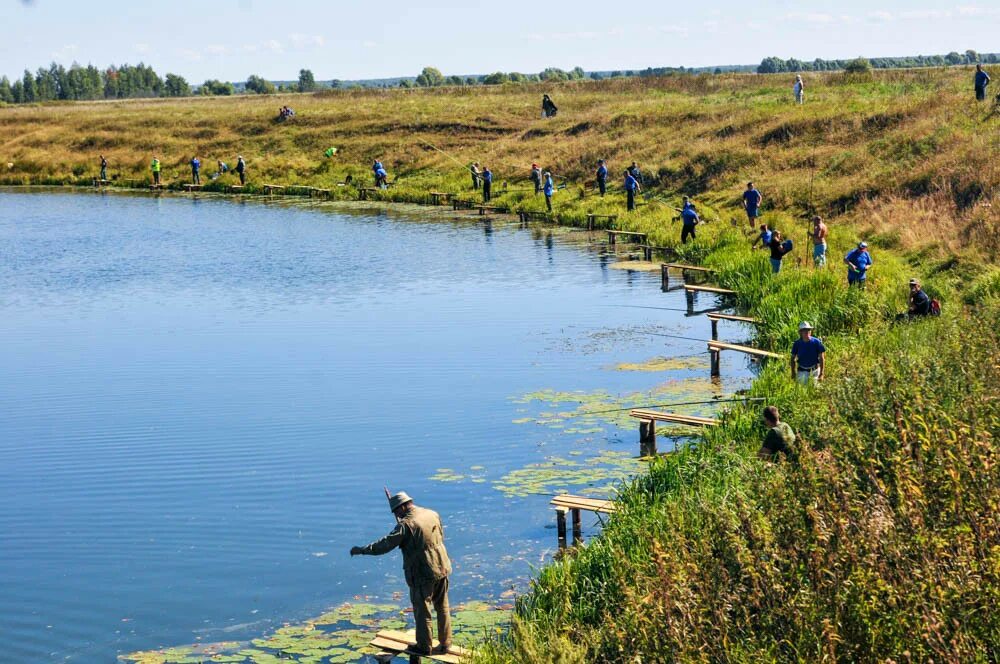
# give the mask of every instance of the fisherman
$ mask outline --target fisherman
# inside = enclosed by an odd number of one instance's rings
[[[211,175],[210,179],[214,181],[229,170],[228,165],[224,162],[218,159],[217,164],[217,172]]]
[[[813,380],[818,381],[822,380],[825,374],[825,355],[826,349],[821,339],[812,335],[813,326],[808,322],[804,321],[798,326],[800,338],[793,343],[791,351],[791,370],[793,380],[797,380],[800,384],[807,385]]]
[[[624,171],[624,187],[626,191],[627,199],[627,211],[635,211],[635,194],[641,191],[641,188],[637,179],[633,174],[629,168]]]
[[[779,273],[781,269],[783,257],[792,250],[792,245],[790,241],[783,240],[783,236],[779,230],[773,230],[768,247],[770,251],[770,262],[773,274]]]
[[[793,92],[796,104],[802,105],[804,101],[804,84],[801,75],[796,75],[796,79],[793,88]]]
[[[910,291],[908,313],[909,316],[929,316],[932,312],[932,300],[923,289],[918,279],[911,278],[909,282]]]
[[[201,162],[197,157],[193,157],[190,163],[192,171],[192,183],[196,185],[200,185],[200,170]]]
[[[390,507],[397,520],[396,527],[386,536],[364,547],[351,547],[350,555],[383,555],[398,547],[402,553],[405,579],[409,588],[416,629],[416,646],[413,651],[426,656],[432,655],[432,606],[437,618],[438,646],[433,649],[433,654],[444,654],[449,651],[452,640],[448,598],[449,576],[453,570],[445,547],[443,528],[439,515],[434,511],[414,505],[412,499],[403,491],[389,498]]]
[[[388,189],[387,176],[387,172],[383,166],[380,163],[375,171],[376,186],[382,189]]]
[[[778,409],[774,406],[766,406],[763,411],[763,421],[769,429],[758,452],[758,457],[767,460],[775,460],[778,454],[782,452],[788,460],[795,460],[797,456],[795,449],[796,435],[788,424],[781,421]]]
[[[605,197],[608,172],[605,160],[600,158],[598,161],[598,167],[596,173],[596,180],[598,189],[601,197]]]
[[[475,161],[470,168],[473,189],[477,190],[481,188],[481,176],[479,168],[479,163]]]
[[[100,181],[107,181],[107,172],[108,162],[104,155],[100,155]]]
[[[848,285],[855,285],[865,289],[867,272],[873,262],[867,243],[863,241],[858,244],[856,248],[847,254],[844,261],[848,266]]]
[[[555,189],[553,182],[552,177],[550,172],[545,172],[544,177],[544,185],[543,190],[546,201],[547,210],[551,213],[553,211],[552,204],[552,196]]]
[[[242,156],[238,156],[238,160],[235,169],[236,173],[239,175],[240,181],[241,186],[245,185],[246,179],[246,164]]]
[[[689,235],[693,240],[696,239],[696,226],[701,221],[694,205],[686,195],[683,199],[683,207],[680,214],[682,222],[681,240],[682,244],[686,244]]]
[[[760,216],[759,209],[762,199],[762,195],[754,186],[752,182],[747,182],[747,189],[743,194],[743,199],[742,203],[747,215],[751,228],[754,224],[756,218]]]
[[[541,192],[542,186],[542,171],[537,163],[532,163],[530,179],[534,186],[534,194],[536,195]]]
[[[636,162],[634,160],[628,168],[628,172],[631,173],[634,178],[640,185],[643,184],[643,177],[641,172]]]
[[[816,215],[812,217],[813,227],[812,231],[807,231],[807,236],[811,238],[814,244],[813,254],[814,266],[817,268],[825,267],[826,263],[827,244],[826,240],[828,233],[828,228],[820,216]]]
[[[547,94],[543,94],[542,105],[542,118],[554,117],[557,113],[558,109]]]
[[[766,224],[760,224],[760,232],[751,245],[751,248],[756,248],[757,244],[760,243],[762,249],[769,249],[770,242],[772,237],[772,232]]]
[[[982,64],[977,64],[974,76],[974,83],[976,98],[979,101],[984,101],[986,98],[986,89],[991,79],[985,70],[983,69]]]
[[[151,170],[153,179],[153,184],[157,186],[160,185],[160,180],[161,166],[160,162],[155,155],[152,160],[151,166]]]
[[[483,199],[484,203],[489,203],[491,199],[491,187],[493,179],[493,174],[487,166],[484,166],[482,174],[483,182]]]

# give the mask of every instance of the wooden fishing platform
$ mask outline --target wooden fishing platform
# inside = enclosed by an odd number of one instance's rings
[[[629,416],[640,420],[640,456],[647,457],[657,455],[656,442],[656,421],[697,427],[716,426],[720,423],[714,418],[684,415],[648,409],[634,409],[629,412]]]
[[[663,263],[661,266],[661,286],[663,291],[669,290],[669,270],[674,269],[682,272],[682,281],[683,283],[684,273],[690,271],[705,274],[710,274],[715,271],[711,268],[675,263]]]
[[[412,651],[416,644],[415,630],[404,632],[392,630],[379,630],[369,644],[384,651],[374,655],[381,662],[388,662],[397,656],[404,655],[408,656],[411,664],[419,664],[422,657],[448,664],[460,664],[471,656],[471,652],[458,646],[450,646],[448,654],[435,654],[425,655]],[[438,641],[434,640],[432,647],[437,647]]]
[[[201,184],[186,184],[182,186],[186,192],[192,192],[201,190],[202,186]]]
[[[452,193],[444,192],[433,192],[427,192],[431,199],[433,205],[447,204],[449,200],[453,195]]]
[[[687,293],[694,293],[703,292],[721,295],[734,295],[737,293],[733,290],[710,286],[704,286],[685,284],[684,288]]]
[[[573,540],[574,545],[582,542],[582,528],[581,511],[588,511],[596,513],[611,514],[617,509],[613,501],[565,494],[561,494],[554,497],[550,502],[556,511],[559,548],[567,548],[567,534],[566,513],[570,512],[572,516]]]
[[[721,360],[720,362],[721,351],[728,350],[744,353],[755,357],[766,358],[782,358],[780,354],[753,347],[736,344],[727,343],[715,340],[707,342],[710,354],[711,362],[711,376],[719,376],[721,372],[720,368]]]
[[[308,187],[308,194],[310,198],[324,198],[329,199],[331,195],[331,190],[313,187]]]
[[[464,199],[453,198],[451,202],[453,210],[473,209],[479,206],[475,201]]]
[[[553,219],[553,215],[547,212],[533,211],[519,211],[519,218],[522,224],[531,221],[540,221],[551,222]]]
[[[112,180],[103,180],[99,178],[93,178],[93,186],[98,187],[106,187],[112,184]]]
[[[361,187],[358,189],[359,195],[359,200],[367,200],[370,196],[374,195],[377,190],[377,187]]]
[[[285,186],[270,184],[263,185],[263,190],[264,194],[269,196],[275,193],[275,192],[280,193],[284,192]]]
[[[588,230],[593,231],[598,220],[606,220],[608,229],[612,228],[617,219],[617,215],[601,214],[592,214],[588,213],[586,217]]]
[[[488,214],[493,214],[499,212],[500,208],[496,206],[486,205],[478,205],[477,208],[480,216],[484,216]]]
[[[165,188],[166,187],[166,183],[153,183],[149,185],[149,189],[152,190],[161,190]]]
[[[244,185],[228,185],[227,190],[228,193],[243,193]]]
[[[720,320],[736,322],[753,325],[759,325],[763,322],[753,318],[742,316],[715,312],[711,312],[706,314],[711,323],[712,340],[718,340],[718,323]]]
[[[628,231],[612,230],[607,230],[609,246],[615,246],[618,238],[620,236],[626,239],[643,244],[647,244],[647,234],[645,233]]]

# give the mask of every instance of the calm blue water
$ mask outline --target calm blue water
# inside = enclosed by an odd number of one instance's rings
[[[612,428],[586,441],[541,425],[513,423],[538,408],[511,399],[539,389],[634,392],[662,383],[663,374],[608,370],[616,362],[704,352],[704,343],[652,336],[649,331],[705,339],[706,320],[646,307],[685,308],[683,294],[659,292],[659,274],[613,270],[596,234],[547,234],[437,211],[386,211],[81,193],[24,194],[0,192],[0,639],[3,662],[110,661],[121,652],[207,640],[252,638],[286,621],[301,620],[358,595],[385,598],[403,588],[398,555],[350,559],[347,550],[384,534],[393,525],[381,487],[404,490],[443,515],[456,568],[452,601],[488,597],[525,580],[554,551],[553,517],[545,496],[507,497],[491,484],[506,473],[571,449],[638,452],[637,430]],[[437,469],[480,466],[486,482],[431,480]],[[725,358],[726,392],[747,379],[739,358]]]

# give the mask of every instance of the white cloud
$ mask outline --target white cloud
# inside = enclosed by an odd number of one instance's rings
[[[988,8],[967,5],[958,7],[957,11],[960,16],[966,17],[989,16],[1000,16],[1000,8],[994,7]]]
[[[283,45],[279,41],[272,39],[264,41],[261,46],[261,50],[269,51],[276,54],[280,54],[284,52]]]
[[[882,10],[870,12],[867,17],[876,21],[885,22],[893,21],[894,17],[890,12]]]
[[[792,12],[787,14],[783,17],[785,20],[799,22],[818,24],[829,24],[838,20],[833,15],[819,12]]]
[[[67,44],[55,51],[51,52],[51,56],[54,61],[64,61],[73,58],[75,54],[79,49],[77,44]]]
[[[325,43],[325,38],[320,35],[308,35],[297,33],[293,33],[288,37],[292,47],[298,49],[302,49],[322,47]]]
[[[132,46],[136,52],[141,55],[145,55],[151,53],[151,48],[149,44],[145,43],[137,43]]]
[[[193,61],[199,61],[202,59],[202,55],[199,51],[192,49],[186,48],[182,48],[176,50],[177,55],[182,58],[186,60]]]
[[[224,55],[229,53],[230,49],[226,46],[219,44],[212,44],[205,47],[205,52],[210,55]]]
[[[362,42],[362,46],[366,48],[375,48],[379,45],[375,42],[370,40],[366,40]]]

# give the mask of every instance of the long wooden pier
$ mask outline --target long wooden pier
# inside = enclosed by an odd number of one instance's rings
[[[736,344],[732,344],[714,340],[707,342],[711,360],[711,376],[719,376],[721,373],[720,367],[721,361],[721,351],[726,350],[741,352],[753,356],[763,358],[782,358],[780,354],[753,347]]]

